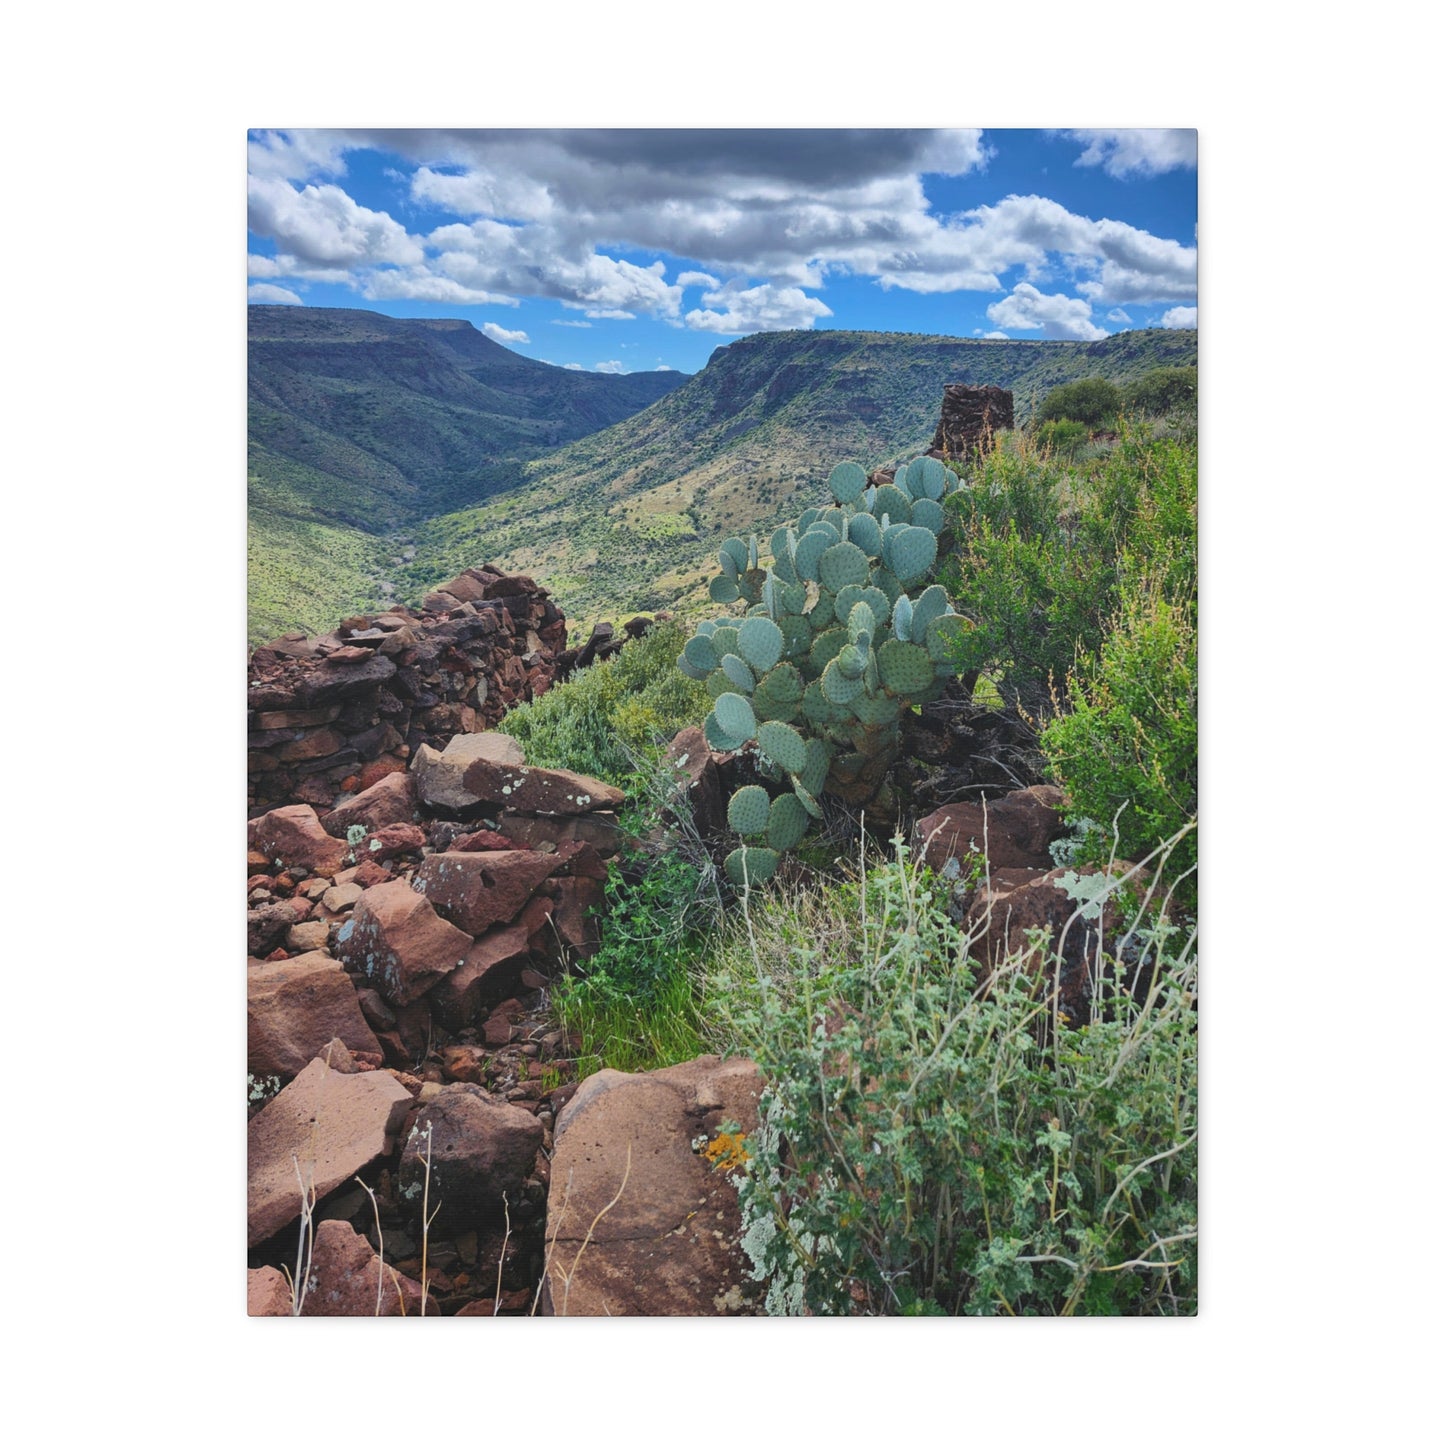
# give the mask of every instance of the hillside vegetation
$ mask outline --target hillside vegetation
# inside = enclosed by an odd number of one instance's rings
[[[722,1126],[707,1152],[739,1169],[744,1249],[768,1314],[1193,1314],[1197,1308],[1198,1163],[1195,891],[1197,790],[1197,446],[1192,418],[1178,411],[1168,419],[1125,419],[1120,435],[1065,458],[1025,430],[1000,438],[948,499],[937,565],[909,591],[940,582],[967,625],[962,666],[982,670],[1015,717],[1028,712],[1073,833],[1049,848],[1078,919],[1102,918],[1100,951],[1083,986],[1057,937],[1037,929],[988,967],[978,890],[991,884],[985,857],[935,873],[887,830],[830,812],[818,848],[796,850],[768,882],[731,887],[720,856],[736,840],[699,837],[660,750],[675,729],[721,707],[722,689],[682,687],[675,659],[691,629],[660,628],[635,652],[561,685],[506,719],[512,735],[550,744],[549,763],[602,770],[631,794],[634,848],[609,879],[599,950],[552,992],[559,1019],[577,1042],[576,1070],[660,1068],[708,1049],[757,1059],[766,1080],[755,1132]],[[751,781],[733,794],[729,825],[740,822]],[[824,462],[803,500],[826,502]],[[744,603],[709,610],[739,627]],[[793,796],[764,769],[776,802]]]
[[[704,603],[712,537],[769,531],[801,510],[828,458],[849,457],[870,468],[891,463],[932,437],[944,384],[998,384],[1014,390],[1017,421],[1023,423],[1056,385],[1090,375],[1125,383],[1161,368],[1192,365],[1198,353],[1195,331],[1126,332],[1101,342],[989,341],[915,335],[833,331],[762,334],[718,348],[707,367],[661,401],[606,429],[525,465],[522,485],[485,503],[436,517],[415,529],[417,556],[398,581],[406,592],[419,594],[482,554],[544,582],[576,623],[667,607],[691,612]]]
[[[326,627],[331,602],[347,599],[348,610],[382,603],[381,572],[394,549],[375,540],[415,521],[508,489],[518,482],[525,461],[633,414],[682,383],[678,373],[655,372],[621,376],[574,372],[515,354],[458,320],[397,319],[357,310],[255,305],[248,308],[248,511],[250,520],[249,631],[252,642],[292,627]]]

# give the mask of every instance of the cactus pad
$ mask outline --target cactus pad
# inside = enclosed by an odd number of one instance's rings
[[[683,650],[683,657],[695,667],[710,672],[719,665],[719,658],[708,637],[699,633],[688,640]]]
[[[834,467],[828,479],[828,484],[834,498],[839,503],[855,503],[861,495],[867,483],[867,475],[862,466],[854,462],[843,462]]]
[[[893,523],[911,522],[911,503],[909,497],[899,488],[891,483],[878,488],[872,514],[881,521],[885,513]]]
[[[862,549],[850,542],[838,542],[823,553],[818,563],[818,576],[822,586],[835,593],[850,584],[866,585],[869,578],[869,559]]]
[[[881,545],[881,530],[875,518],[867,512],[859,512],[848,519],[848,538],[871,558],[876,558],[880,555]]]
[[[865,691],[851,705],[854,716],[867,726],[881,726],[894,720],[898,716],[899,704],[895,698],[884,695],[872,695]]]
[[[836,542],[830,530],[820,529],[816,531],[809,531],[800,538],[794,556],[794,564],[799,578],[810,581],[819,581],[818,564],[825,551]]]
[[[713,712],[723,732],[729,736],[744,741],[752,739],[756,733],[756,717],[750,704],[746,698],[736,693],[723,693],[715,702]]]
[[[770,848],[778,852],[785,851],[795,846],[807,831],[809,819],[805,807],[794,794],[786,793],[773,800],[770,810],[767,829],[767,841]]]
[[[941,505],[937,502],[925,497],[917,500],[913,503],[911,521],[913,525],[926,528],[936,536],[942,533],[946,526],[946,515]]]
[[[734,752],[741,748],[743,740],[737,739],[728,734],[718,723],[715,714],[710,712],[705,719],[703,728],[705,739],[711,751],[722,753]]]
[[[956,614],[948,614],[937,618],[928,624],[925,633],[925,643],[929,656],[937,663],[952,663],[958,654],[960,643],[972,626],[967,620]]]
[[[945,614],[949,608],[948,596],[943,587],[936,584],[927,588],[913,603],[910,640],[923,645],[927,627],[931,622]]]
[[[781,617],[779,625],[784,637],[784,657],[796,657],[806,654],[812,643],[814,634],[806,618],[790,610]],[[785,604],[788,597],[785,592]]]
[[[727,654],[720,660],[720,667],[732,687],[744,693],[751,693],[755,685],[754,675],[741,658],[734,654]]]
[[[827,665],[821,679],[823,696],[830,702],[839,706],[847,705],[863,692],[865,684],[861,675],[863,668],[859,667],[858,674],[850,678],[840,665],[840,659],[836,658]]]
[[[734,831],[746,835],[754,835],[762,832],[767,828],[771,801],[765,789],[757,785],[747,785],[735,792],[730,800],[727,813],[729,825]]]
[[[891,569],[902,583],[906,584],[924,576],[934,564],[937,554],[937,537],[925,527],[910,525],[891,535],[888,560]]]
[[[833,665],[849,680],[862,679],[867,665],[867,656],[857,645],[849,644],[841,649]],[[834,701],[842,702],[848,699],[834,697]]]
[[[776,664],[782,655],[784,644],[783,633],[776,623],[765,617],[756,617],[745,620],[739,628],[739,649],[742,659],[758,674],[766,672]]]
[[[734,886],[741,888],[764,882],[774,874],[779,861],[779,854],[770,848],[744,846],[730,852],[724,862],[725,872]]]
[[[889,691],[896,694],[913,695],[925,691],[934,680],[934,660],[923,647],[890,638],[878,651],[879,678]]]
[[[737,583],[725,575],[719,574],[711,579],[708,590],[710,599],[716,603],[725,604],[737,601],[741,594]]]
[[[808,814],[815,819],[821,820],[823,816],[823,811],[817,800],[816,795],[807,790],[796,777],[793,782],[795,794]]]
[[[944,495],[953,476],[949,469],[937,458],[921,456],[911,460],[906,472],[907,488],[914,499],[928,499],[936,502]]]
[[[803,768],[805,760],[805,745],[802,737],[794,728],[782,721],[765,721],[758,728],[758,745],[763,754],[786,772],[797,773]]]
[[[911,640],[912,604],[906,594],[900,594],[894,604],[892,618],[894,635],[897,640],[905,642]]]
[[[748,552],[746,546],[739,537],[730,537],[722,545],[720,556],[720,562],[724,553],[730,558],[734,568],[733,576],[745,570],[748,564]]]

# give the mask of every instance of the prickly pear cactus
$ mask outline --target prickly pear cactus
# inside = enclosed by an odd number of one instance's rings
[[[770,539],[770,559],[755,538],[724,541],[709,590],[714,602],[741,605],[742,616],[702,622],[678,662],[684,674],[705,682],[715,703],[703,726],[710,747],[729,752],[754,742],[768,788],[752,783],[735,792],[727,810],[731,827],[750,841],[730,853],[724,870],[739,888],[766,880],[822,813],[819,797],[825,791],[851,804],[865,803],[877,792],[897,755],[901,715],[939,695],[946,679],[956,674],[957,640],[971,625],[954,612],[942,587],[925,585],[937,561],[946,517],[941,501],[963,484],[936,458],[919,457],[899,468],[893,482],[874,488],[861,465],[842,462],[828,476],[831,504],[807,509],[793,526],[779,528]]]

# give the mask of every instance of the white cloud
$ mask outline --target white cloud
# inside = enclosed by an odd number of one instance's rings
[[[1091,321],[1089,302],[1060,294],[1045,296],[1029,283],[1019,283],[1008,298],[990,305],[987,309],[988,318],[1001,327],[1030,330],[1043,329],[1047,339],[1099,340],[1110,334]]]
[[[662,372],[670,372],[677,369],[664,363],[659,363],[654,369],[655,371]]]
[[[1007,340],[1011,339],[1006,332],[995,330],[983,334],[983,339],[994,339]]]
[[[571,362],[564,364],[564,369],[575,371],[581,371],[585,369],[580,363]]]
[[[480,329],[487,337],[501,344],[530,344],[530,339],[526,332],[519,330],[508,330],[493,322],[487,321],[482,324]]]
[[[591,320],[647,316],[723,334],[810,326],[833,313],[814,293],[830,274],[853,275],[922,294],[1005,291],[1021,274],[1027,285],[1073,292],[1085,318],[1091,305],[1191,303],[1196,295],[1197,249],[1112,219],[1082,216],[1045,197],[1016,195],[952,216],[931,208],[923,176],[978,172],[991,155],[980,131],[798,131],[730,130],[492,131],[263,132],[252,139],[252,229],[275,242],[277,256],[256,258],[255,279],[337,280],[374,299],[423,299],[459,305],[516,304],[519,297],[551,299]],[[389,214],[359,206],[332,177],[344,177],[347,153],[367,146],[411,162],[410,199],[459,218],[415,236]],[[1087,147],[1080,162],[1128,175],[1174,164],[1194,132],[1071,132]],[[667,256],[685,268],[670,285],[663,260],[641,265],[608,252]],[[686,288],[702,288],[701,302],[683,315]]]
[[[264,282],[251,284],[247,289],[248,302],[272,304],[303,305],[302,298],[295,292],[283,287]]]
[[[1179,306],[1170,309],[1164,313],[1161,323],[1164,328],[1171,329],[1187,329],[1196,328],[1198,323],[1197,306]]]
[[[1129,314],[1121,308],[1114,308],[1107,313],[1106,319],[1117,324],[1132,326],[1133,322]]]
[[[520,305],[513,297],[463,285],[448,277],[431,274],[423,266],[406,270],[382,269],[351,279],[368,298],[380,300],[395,299],[423,300],[463,305]]]
[[[565,327],[583,329],[590,329],[592,324],[589,320],[552,319],[551,324]]]
[[[624,374],[625,370],[624,364],[620,361],[614,360],[596,362],[594,369],[598,372],[609,374]]]
[[[345,191],[334,185],[306,185],[300,192],[280,177],[252,176],[249,183],[248,228],[255,233],[273,239],[280,249],[302,261],[317,265],[415,264],[425,257],[420,243],[390,216],[358,205]]]
[[[1195,168],[1197,164],[1197,131],[1190,129],[1087,129],[1069,131],[1069,137],[1087,146],[1074,165],[1087,167],[1101,165],[1107,174],[1119,178],[1135,174],[1146,177],[1157,175],[1179,168]]]
[[[756,331],[799,329],[811,329],[816,320],[833,315],[832,311],[817,298],[808,296],[799,288],[762,285],[749,288],[738,282],[731,282],[720,288],[703,294],[702,301],[707,308],[724,307],[721,311],[710,309],[689,311],[683,319],[689,328],[726,334],[744,334]]]

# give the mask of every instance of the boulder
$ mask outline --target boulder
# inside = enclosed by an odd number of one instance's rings
[[[508,922],[517,917],[539,887],[560,865],[556,855],[514,850],[506,852],[456,853],[432,854],[423,860],[417,872],[415,886],[440,915],[470,935],[480,935],[496,924]]]
[[[476,813],[481,801],[463,782],[469,766],[484,761],[499,766],[519,766],[525,761],[522,749],[514,739],[495,731],[455,735],[441,751],[424,744],[419,747],[412,762],[412,771],[418,799],[429,809],[458,814]]]
[[[323,1220],[316,1228],[306,1291],[300,1313],[305,1316],[375,1317],[380,1316],[420,1316],[422,1301],[422,1287],[415,1281],[384,1264],[367,1240],[344,1220]]]
[[[268,904],[247,911],[246,934],[248,956],[262,958],[278,946],[298,920],[297,911],[288,901]]]
[[[436,1212],[436,1228],[459,1232],[501,1222],[504,1198],[513,1206],[522,1199],[523,1182],[533,1170],[543,1141],[543,1125],[529,1112],[498,1100],[474,1083],[444,1085],[418,1114],[403,1151],[399,1177],[399,1191],[403,1204],[419,1216],[425,1191],[427,1208]]]
[[[484,1008],[510,995],[520,984],[521,975],[531,958],[531,938],[545,922],[548,910],[542,907],[546,900],[532,900],[517,922],[493,927],[475,941],[462,964],[439,982],[429,995],[432,1013],[443,1026],[454,1031],[473,1026]]]
[[[1029,971],[1034,974],[1057,968],[1060,1006],[1074,1022],[1086,1021],[1093,988],[1092,972],[1098,968],[1101,947],[1107,949],[1123,930],[1124,918],[1113,898],[1105,902],[1100,918],[1086,916],[1096,910],[1076,902],[1059,884],[1068,870],[1061,868],[1046,871],[1007,870],[981,887],[970,906],[965,921],[971,936],[970,955],[983,966],[985,977],[1009,957],[1027,951]],[[1033,949],[1028,936],[1032,930],[1043,930],[1049,941],[1043,949]],[[1102,870],[1086,866],[1075,871],[1082,875],[1098,875]],[[1114,870],[1123,874],[1128,865],[1114,864]]]
[[[247,1226],[248,1247],[267,1239],[301,1216],[301,1194],[296,1168],[319,1200],[386,1154],[411,1105],[411,1095],[392,1075],[382,1072],[343,1074],[316,1058],[252,1118],[248,1127],[248,1181]]]
[[[426,844],[426,837],[421,828],[414,824],[397,822],[385,825],[367,838],[359,850],[367,859],[379,864],[393,858],[412,853],[419,853]]]
[[[741,1226],[736,1191],[726,1173],[693,1149],[694,1139],[714,1136],[723,1121],[739,1124],[745,1138],[756,1130],[761,1075],[751,1060],[707,1057],[644,1075],[604,1070],[583,1081],[557,1120],[547,1214],[548,1262],[543,1309],[558,1315],[716,1315],[730,1310],[749,1266],[737,1243]]]
[[[248,847],[263,854],[271,861],[285,867],[302,866],[314,873],[330,876],[346,864],[348,850],[344,842],[329,835],[322,826],[314,808],[303,803],[271,810],[248,823],[247,836]]]
[[[406,772],[389,772],[350,800],[319,819],[325,831],[338,838],[344,839],[349,828],[358,825],[373,833],[389,824],[413,822],[416,816],[416,781]]]
[[[355,988],[339,962],[317,951],[279,962],[252,964],[247,971],[247,1070],[255,1076],[293,1077],[306,1067],[333,1037],[339,1039],[349,1051],[381,1057],[381,1046],[361,1012]]]
[[[463,776],[463,789],[483,803],[517,812],[547,816],[569,816],[601,809],[615,810],[625,800],[622,791],[600,780],[561,769],[544,769],[480,758],[469,765]]]
[[[701,728],[692,727],[677,733],[666,752],[666,761],[671,764],[679,783],[684,785],[684,797],[699,834],[705,838],[723,833],[726,817],[726,810],[717,760],[708,745]]]
[[[282,1272],[271,1265],[247,1271],[247,1313],[249,1317],[289,1316],[293,1313],[290,1286]]]
[[[351,917],[339,927],[335,942],[336,953],[348,970],[365,978],[393,1005],[406,1005],[419,998],[443,976],[462,964],[473,943],[472,937],[437,915],[431,904],[405,881],[398,880],[368,888],[354,907]]]
[[[1063,794],[1056,786],[1036,785],[985,803],[953,803],[939,809],[914,824],[911,846],[933,870],[940,871],[949,858],[955,857],[966,867],[971,855],[983,853],[986,845],[990,869],[1053,868],[1049,845],[1068,831],[1062,817]]]

